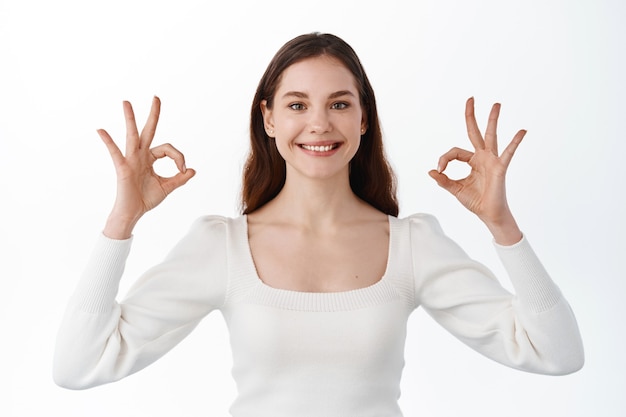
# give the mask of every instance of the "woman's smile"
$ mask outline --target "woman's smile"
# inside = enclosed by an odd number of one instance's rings
[[[309,154],[316,156],[329,156],[334,154],[337,149],[341,146],[341,143],[335,143],[337,142],[329,144],[298,144],[298,146]]]

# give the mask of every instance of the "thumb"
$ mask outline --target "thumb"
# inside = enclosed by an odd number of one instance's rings
[[[187,183],[197,172],[193,169],[186,169],[185,172],[178,172],[175,176],[171,177],[165,179],[162,185],[163,188],[168,195],[176,189]]]
[[[448,191],[454,195],[459,191],[460,185],[455,181],[449,179],[446,175],[442,173],[437,170],[432,170],[427,174],[436,181],[438,185]]]

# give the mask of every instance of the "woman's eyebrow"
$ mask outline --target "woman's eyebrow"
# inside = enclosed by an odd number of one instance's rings
[[[333,99],[336,98],[344,96],[348,96],[355,97],[354,93],[348,90],[340,90],[329,95],[329,98]]]
[[[344,96],[350,96],[355,97],[354,93],[348,90],[340,90],[330,94],[328,98],[332,99]],[[293,97],[300,98],[308,98],[308,94],[298,91],[289,91],[282,95],[283,98]]]
[[[308,98],[308,96],[306,93],[298,91],[288,91],[281,97],[286,98],[290,97],[303,98]]]

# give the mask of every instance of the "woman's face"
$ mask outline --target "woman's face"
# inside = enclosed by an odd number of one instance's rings
[[[357,151],[360,143],[360,139],[366,128],[366,120],[362,109],[358,90],[354,76],[340,61],[328,56],[321,56],[303,60],[291,65],[284,71],[274,97],[273,109],[269,109],[265,100],[261,104],[266,130],[269,136],[275,138],[277,149],[286,162],[287,178],[296,175],[324,179],[349,174],[349,163]]]

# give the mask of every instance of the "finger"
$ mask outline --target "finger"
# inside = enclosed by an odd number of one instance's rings
[[[167,156],[174,161],[178,169],[181,173],[185,173],[187,169],[185,163],[185,159],[183,154],[177,149],[170,144],[163,144],[151,149],[150,152],[156,159],[160,159]]]
[[[139,140],[135,117],[133,109],[131,103],[127,101],[124,101],[123,104],[126,126],[126,155],[131,154],[134,150],[139,148]]]
[[[116,166],[120,164],[124,161],[124,157],[121,151],[111,137],[106,131],[102,129],[98,129],[97,132],[103,142],[106,146],[110,154],[114,164]]]
[[[504,150],[500,158],[505,167],[508,167],[513,156],[519,145],[527,132],[526,130],[519,130],[514,137]]]
[[[459,192],[462,187],[458,181],[451,180],[444,174],[435,170],[430,170],[429,174],[437,183],[441,187],[448,191],[452,194],[456,196]]]
[[[176,189],[185,184],[197,173],[192,169],[188,169],[184,172],[180,172],[173,177],[165,178],[163,179],[162,184],[163,189],[166,193],[168,195]]]
[[[494,155],[498,155],[497,134],[497,129],[498,119],[501,107],[500,103],[495,103],[492,107],[489,117],[487,127],[485,133],[485,144],[486,148],[492,150]]]
[[[470,97],[466,102],[465,117],[468,136],[475,149],[484,149],[485,145],[480,131],[477,124],[475,117],[474,108],[474,98]]]
[[[457,160],[463,162],[469,162],[472,157],[473,157],[474,153],[460,148],[454,147],[440,157],[438,163],[437,167],[437,171],[440,173],[444,171],[450,161]]]
[[[157,96],[154,96],[151,107],[151,110],[146,123],[141,133],[140,138],[141,141],[140,146],[142,147],[149,148],[152,141],[155,135],[160,113],[161,101]]]

